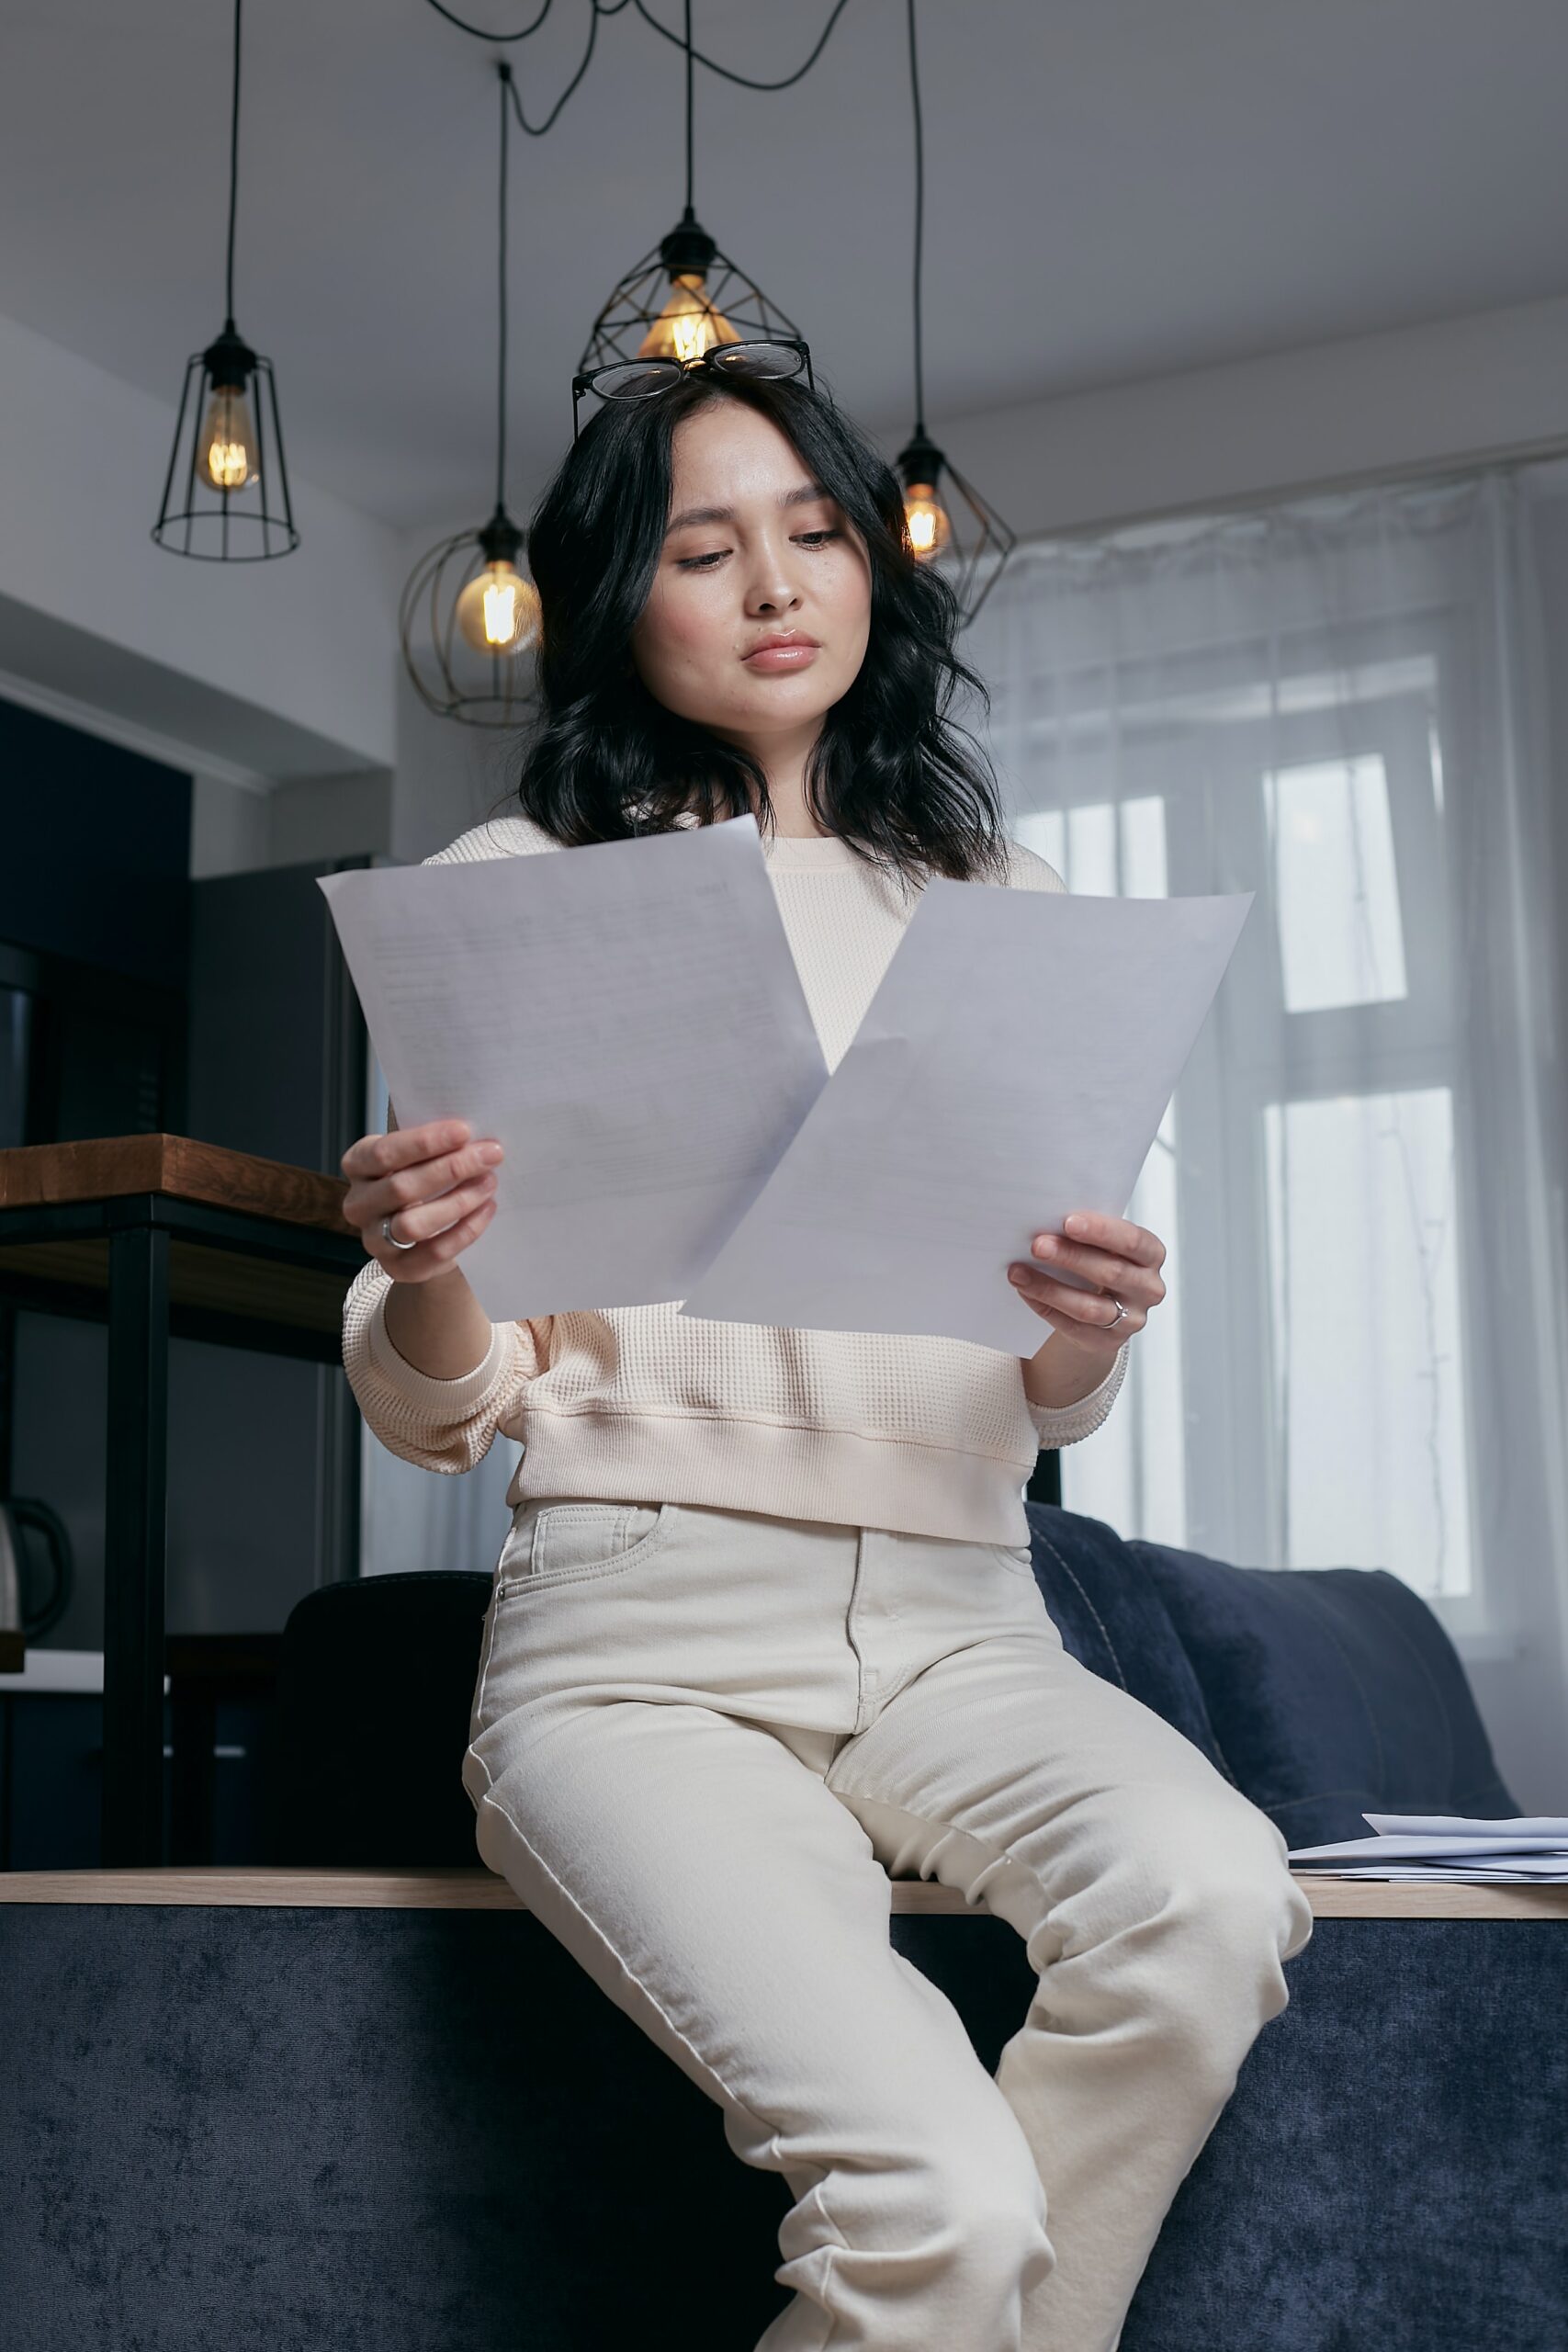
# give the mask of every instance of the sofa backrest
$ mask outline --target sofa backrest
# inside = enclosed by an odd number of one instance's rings
[[[1521,1808],[1502,1780],[1461,1660],[1441,1622],[1417,1593],[1387,1570],[1348,1567],[1283,1570],[1239,1566],[1189,1551],[1134,1539],[1124,1546],[1136,1571],[1152,1580],[1201,1687],[1207,1717],[1229,1777],[1277,1824],[1291,1848],[1370,1835],[1364,1811],[1448,1813],[1494,1818],[1517,1815]]]
[[[1420,1599],[1383,1569],[1257,1570],[1119,1534],[1104,1521],[1056,1507],[1029,1503],[1034,1567],[1049,1612],[1071,1655],[1170,1722],[1280,1826],[1291,1847],[1365,1834],[1362,1809],[1451,1811],[1496,1817],[1520,1811],[1496,1770],[1461,1665],[1441,1624]],[[463,1866],[475,1861],[473,1812],[459,1778],[491,1574],[423,1570],[328,1584],[298,1601],[286,1624],[278,1678],[267,1859],[304,1866]]]
[[[459,1778],[491,1576],[481,1572],[427,1570],[342,1580],[321,1586],[297,1601],[286,1623],[279,1666],[268,1838],[274,1863],[322,1867],[471,1866],[476,1862],[474,1811]]]
[[[1092,1517],[1055,1507],[1028,1503],[1034,1571],[1050,1615],[1070,1654],[1102,1678],[1122,1688],[1192,1740],[1225,1777],[1232,1777],[1214,1736],[1200,1679],[1156,1583],[1114,1529]]]

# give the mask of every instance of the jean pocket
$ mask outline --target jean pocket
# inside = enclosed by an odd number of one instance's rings
[[[497,1568],[495,1596],[498,1601],[545,1589],[615,1577],[649,1559],[667,1540],[675,1506],[592,1499],[548,1501],[534,1498],[520,1505]]]

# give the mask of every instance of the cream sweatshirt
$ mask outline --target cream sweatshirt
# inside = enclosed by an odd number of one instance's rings
[[[345,1295],[342,1346],[346,1374],[367,1425],[392,1453],[438,1473],[465,1473],[483,1459],[498,1431],[524,1447],[506,1502],[545,1496],[704,1505],[1010,1545],[1030,1541],[1022,1495],[1040,1448],[1081,1441],[1103,1421],[1125,1376],[1126,1341],[1101,1384],[1074,1406],[1055,1409],[1033,1406],[1024,1393],[1022,1358],[958,1340],[772,1327],[678,1316],[681,1302],[568,1312],[493,1325],[485,1359],[460,1379],[432,1379],[398,1355],[383,1321],[391,1278],[369,1258]],[[762,853],[829,1070],[848,1047],[919,896],[869,867],[839,837],[768,839]],[[548,852],[561,845],[521,814],[470,829],[424,865]],[[1061,876],[1037,854],[1011,842],[1008,887],[1063,890]]]

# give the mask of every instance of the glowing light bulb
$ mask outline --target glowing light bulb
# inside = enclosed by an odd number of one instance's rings
[[[259,481],[259,458],[255,427],[243,384],[215,386],[204,417],[199,444],[198,469],[214,489],[233,492]]]
[[[454,610],[457,626],[468,643],[481,654],[520,653],[537,635],[542,607],[536,589],[505,561],[490,562],[462,591]]]
[[[684,271],[674,277],[671,297],[638,348],[637,357],[674,358],[683,363],[697,358],[713,346],[742,340],[731,323],[712,303],[702,274]]]
[[[924,560],[941,552],[950,542],[952,536],[951,519],[937,495],[933,482],[909,484],[906,492],[904,504],[909,540],[916,557]]]

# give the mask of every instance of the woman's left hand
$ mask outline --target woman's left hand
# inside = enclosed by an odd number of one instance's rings
[[[1167,1257],[1164,1245],[1153,1232],[1127,1220],[1100,1213],[1077,1213],[1064,1220],[1065,1237],[1044,1232],[1033,1238],[1032,1261],[1010,1264],[1008,1274],[1032,1309],[1086,1354],[1101,1352],[1108,1364],[1124,1340],[1145,1325],[1148,1312],[1167,1295],[1158,1270]],[[1051,1278],[1051,1267],[1061,1267],[1101,1287],[1087,1291]],[[1115,1314],[1118,1300],[1127,1308],[1124,1316]]]

